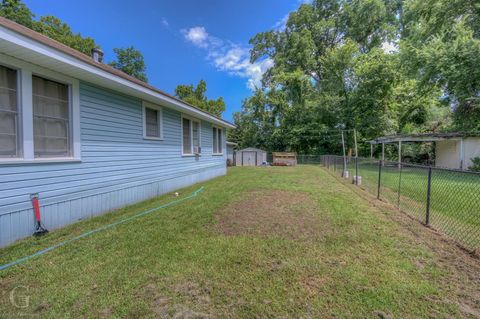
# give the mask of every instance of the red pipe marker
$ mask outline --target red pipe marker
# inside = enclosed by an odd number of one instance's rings
[[[32,204],[34,212],[35,218],[35,231],[33,235],[35,236],[39,236],[44,234],[48,232],[48,230],[43,227],[41,221],[40,208],[39,203],[38,194],[32,194],[31,197]]]
[[[41,218],[40,213],[39,202],[38,197],[34,196],[36,197],[32,197],[32,203],[34,211],[35,216],[35,220],[38,222],[40,222]]]

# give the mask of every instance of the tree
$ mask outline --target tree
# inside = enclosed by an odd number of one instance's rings
[[[239,123],[250,123],[255,126],[249,132],[269,132],[264,137],[258,136],[256,142],[251,141],[253,134],[248,132],[251,145],[263,146],[270,150],[293,150],[312,153],[338,148],[338,137],[330,138],[327,132],[333,129],[365,126],[365,137],[374,137],[378,134],[388,133],[396,128],[396,117],[392,123],[387,123],[390,115],[396,113],[390,112],[389,107],[397,77],[398,59],[382,51],[381,45],[396,38],[399,33],[399,22],[400,0],[371,0],[363,1],[317,0],[310,3],[302,4],[297,11],[290,13],[284,30],[271,30],[257,34],[249,41],[253,46],[251,53],[251,61],[255,62],[266,58],[273,60],[274,64],[263,76],[263,100],[259,99],[259,93],[255,92],[243,105],[243,111],[237,115]]]
[[[2,0],[0,7],[0,15],[6,18],[25,26],[64,44],[85,54],[90,55],[93,48],[98,46],[92,38],[88,37],[82,37],[80,33],[73,33],[69,25],[63,22],[59,19],[53,16],[43,16],[37,21],[34,19],[35,15],[30,10],[21,0]]]
[[[98,47],[98,46],[92,38],[88,37],[83,37],[78,33],[74,34],[70,27],[70,26],[63,22],[59,19],[53,16],[42,16],[39,21],[34,22],[33,25],[34,30],[62,43],[87,55],[90,55],[93,48]]]
[[[215,100],[211,99],[209,100],[205,94],[207,90],[206,82],[202,78],[199,82],[195,88],[194,85],[178,85],[175,89],[175,95],[186,102],[199,108],[216,116],[220,117],[223,111],[225,111],[225,103],[222,97],[220,97]]]
[[[295,150],[303,153],[338,152],[338,130],[356,128],[360,140],[368,140],[385,134],[427,132],[446,130],[480,131],[480,11],[475,1],[465,0],[315,0],[301,6],[289,15],[284,29],[261,32],[252,38],[251,62],[260,61],[267,58],[273,61],[273,66],[263,75],[261,93],[257,91],[243,103],[242,111],[236,114],[235,121],[242,129],[234,135],[242,146],[262,146],[270,150]],[[360,151],[369,152],[361,142]],[[387,44],[397,49],[386,51]]]
[[[145,71],[146,71],[146,67],[142,53],[138,50],[132,46],[125,48],[115,48],[113,49],[116,55],[116,61],[109,62],[109,65],[115,68],[144,82],[148,82],[148,80]]]
[[[2,2],[0,5],[0,16],[4,17],[15,22],[25,26],[32,29],[34,19],[34,15],[24,3],[20,0],[2,0]]]
[[[480,131],[480,70],[478,66],[480,62],[480,9],[478,1],[462,0],[410,0],[405,2],[401,48],[403,63],[409,66],[411,73],[419,80],[422,85],[439,87],[443,91],[442,99],[447,102],[454,111],[454,120],[452,129],[464,131]]]

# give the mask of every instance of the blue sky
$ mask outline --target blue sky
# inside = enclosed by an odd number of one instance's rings
[[[68,23],[74,31],[93,38],[101,45],[107,62],[114,59],[112,48],[133,45],[142,52],[145,58],[149,83],[169,93],[173,93],[175,85],[196,83],[201,79],[206,80],[208,88],[207,95],[211,98],[223,96],[228,107],[222,116],[226,119],[232,121],[232,113],[241,109],[242,100],[250,95],[252,87],[257,83],[262,74],[270,65],[270,61],[264,61],[253,65],[248,62],[248,40],[257,33],[279,26],[288,13],[296,9],[300,4],[299,0],[250,0],[246,1],[192,0],[150,1],[143,0],[129,1],[97,0],[69,1],[47,0],[23,0],[38,17],[44,15],[53,15]]]

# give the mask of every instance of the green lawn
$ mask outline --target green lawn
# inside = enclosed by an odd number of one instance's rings
[[[480,247],[480,174],[474,174],[433,169],[432,173],[431,196],[430,224],[456,240],[465,247],[473,250]],[[427,180],[428,170],[420,167],[402,167],[401,176],[399,170],[394,164],[382,168],[381,197],[417,218],[421,221],[425,221],[426,215]],[[369,163],[369,161],[362,161],[359,167],[359,175],[362,176],[363,187],[372,193],[377,195],[378,175],[378,165]],[[352,161],[348,168],[353,176],[356,168]],[[400,197],[397,195],[400,187]]]
[[[442,249],[457,249],[444,243],[432,251],[433,240],[441,240],[426,229],[410,220],[412,231],[398,221],[398,213],[375,207],[318,165],[292,167],[246,168],[229,169],[228,175],[202,184],[206,189],[196,198],[90,236],[0,273],[0,314],[4,317],[36,315],[48,318],[108,317],[245,318],[379,317],[385,315],[398,318],[439,317],[461,317],[478,311],[478,300],[468,299],[478,295],[478,288],[466,271],[478,271],[478,262],[458,251],[469,267],[455,267],[443,253]],[[55,231],[38,240],[27,239],[0,251],[0,264],[5,263],[81,233],[173,200],[172,195],[166,195]],[[11,303],[10,298],[15,287],[22,287],[15,291],[30,296],[27,308],[16,308]],[[199,184],[180,191],[181,198],[198,189]]]

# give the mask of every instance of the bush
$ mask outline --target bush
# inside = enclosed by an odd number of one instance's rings
[[[469,169],[470,170],[480,172],[480,157],[473,157],[475,158],[471,158],[472,163],[473,165],[468,167]]]

